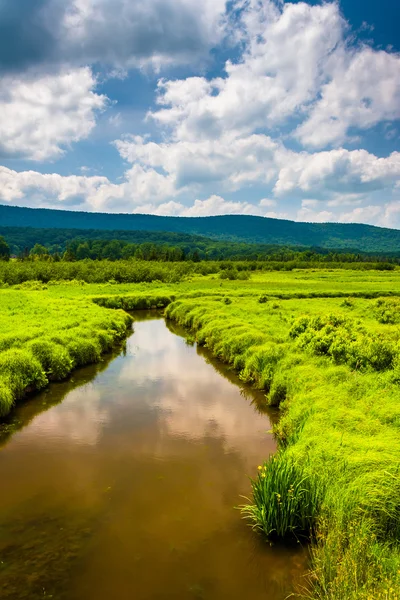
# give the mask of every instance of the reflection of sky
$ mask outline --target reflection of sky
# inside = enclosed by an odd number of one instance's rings
[[[61,443],[82,444],[93,446],[117,432],[122,435],[134,430],[137,434],[141,429],[152,430],[151,438],[162,436],[164,442],[161,446],[158,439],[156,452],[168,453],[166,437],[180,437],[197,442],[210,437],[221,439],[226,451],[233,450],[252,454],[249,447],[257,442],[271,442],[270,436],[264,434],[269,428],[268,418],[258,414],[240,392],[239,388],[223,377],[197,353],[195,347],[187,345],[183,339],[171,333],[162,320],[135,322],[135,332],[128,341],[126,354],[115,359],[104,372],[98,374],[94,381],[69,392],[62,403],[37,416],[32,423],[17,435],[15,441],[25,444],[34,441],[40,444]],[[143,444],[140,451],[155,452],[147,444]]]
[[[141,389],[147,403],[156,406],[161,414],[160,418],[170,435],[196,439],[212,436],[223,438],[227,447],[235,448],[247,444],[260,433],[264,434],[269,427],[267,417],[258,415],[243,396],[239,389],[215,371],[213,367],[197,354],[195,348],[187,345],[183,339],[170,333],[160,321],[135,324],[135,334],[130,340],[127,353],[134,359],[126,361],[120,371],[118,380],[123,388],[130,382]],[[151,390],[151,394],[146,394],[146,390]]]
[[[50,440],[61,442],[69,441],[79,444],[95,445],[98,441],[101,430],[109,418],[109,411],[101,403],[101,395],[94,385],[90,383],[69,393],[65,403],[37,416],[26,431],[21,434],[24,438],[34,438],[48,444]]]

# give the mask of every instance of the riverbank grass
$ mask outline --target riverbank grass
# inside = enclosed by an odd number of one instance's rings
[[[89,299],[75,299],[49,298],[45,291],[1,290],[0,329],[0,417],[6,416],[11,410],[14,404],[30,392],[41,389],[47,385],[49,381],[59,381],[65,379],[74,368],[99,361],[102,355],[123,339],[130,327],[132,319],[126,312],[100,308]]]
[[[198,343],[206,346],[220,359],[233,365],[244,379],[265,390],[267,403],[281,406],[281,418],[274,428],[280,447],[278,453],[263,464],[252,481],[253,497],[242,510],[243,516],[251,522],[253,528],[271,537],[305,536],[312,541],[312,569],[307,595],[312,598],[329,598],[337,600],[379,598],[395,599],[400,587],[400,391],[398,375],[400,340],[396,314],[391,314],[390,319],[382,319],[381,300],[354,299],[345,303],[339,299],[319,299],[303,301],[281,300],[277,309],[271,303],[234,297],[229,305],[215,299],[197,303],[190,299],[173,302],[166,310],[167,317],[189,327]],[[398,303],[394,302],[389,310],[395,313]]]

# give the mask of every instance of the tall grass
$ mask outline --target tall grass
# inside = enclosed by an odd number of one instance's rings
[[[323,492],[313,481],[300,462],[296,462],[293,457],[279,453],[271,456],[264,464],[259,466],[257,477],[251,480],[253,496],[253,502],[241,507],[242,516],[250,520],[254,529],[263,533],[268,537],[277,537],[282,538],[306,536],[308,538],[315,529]]]

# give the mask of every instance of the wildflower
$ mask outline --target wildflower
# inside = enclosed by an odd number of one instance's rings
[[[260,471],[262,470],[262,466],[260,464],[258,467],[259,472]]]

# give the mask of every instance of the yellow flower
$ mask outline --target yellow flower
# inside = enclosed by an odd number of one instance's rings
[[[258,470],[261,471],[262,470],[262,466],[258,466]]]

